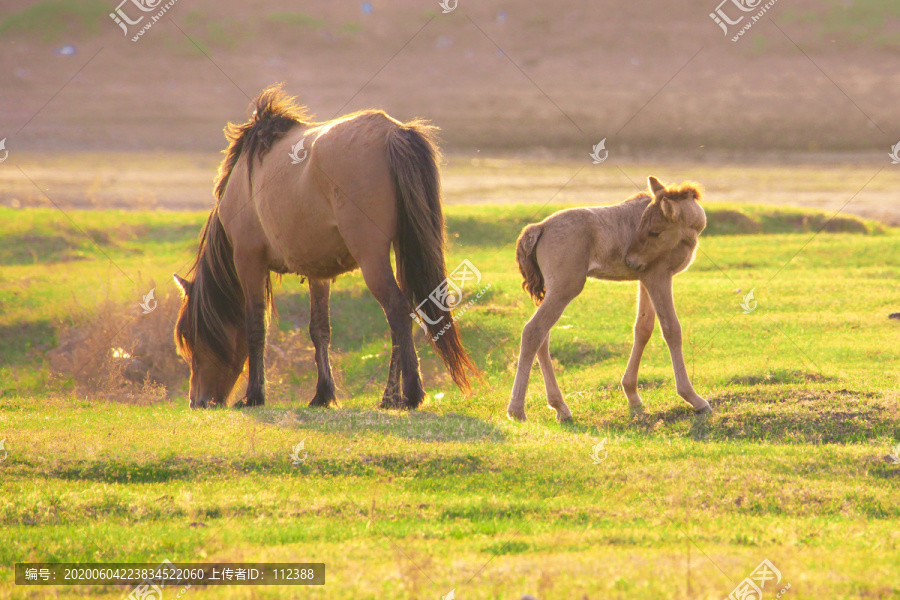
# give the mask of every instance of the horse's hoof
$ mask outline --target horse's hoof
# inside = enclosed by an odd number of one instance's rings
[[[572,415],[571,414],[567,416],[563,416],[557,415],[557,421],[561,424],[566,425],[573,424],[574,422]]]
[[[712,409],[710,405],[707,404],[706,406],[700,409],[694,411],[694,414],[697,416],[707,415],[712,413]]]
[[[523,422],[527,421],[526,415],[525,415],[524,411],[521,412],[509,411],[508,410],[507,415],[509,419],[518,421]]]
[[[322,395],[317,394],[308,404],[309,407],[318,408],[328,408],[335,399],[334,396],[329,397]]]
[[[638,405],[629,405],[630,416],[633,418],[639,417],[645,414],[643,403]]]
[[[384,396],[379,406],[380,409],[384,409],[388,410],[395,409],[399,409],[402,405],[402,401],[399,396],[387,397],[389,396]]]

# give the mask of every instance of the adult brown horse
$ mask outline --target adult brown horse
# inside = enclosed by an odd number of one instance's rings
[[[248,363],[248,391],[238,405],[257,406],[265,404],[265,342],[268,317],[273,306],[270,272],[299,274],[309,280],[311,311],[309,331],[315,348],[318,382],[311,406],[327,406],[336,399],[328,352],[330,342],[329,281],[360,267],[366,284],[384,310],[391,330],[392,352],[382,407],[416,408],[425,396],[412,335],[411,308],[445,281],[444,231],[435,129],[420,121],[400,123],[380,111],[363,111],[326,122],[311,122],[307,112],[277,86],[266,88],[254,101],[255,110],[249,122],[224,129],[228,143],[215,186],[217,205],[208,218],[188,280],[174,275],[184,294],[175,330],[176,347],[191,366],[190,407],[222,406]],[[461,342],[455,322],[433,301],[422,304],[433,343],[457,385],[468,391],[467,371],[477,373]],[[398,267],[396,280],[390,263],[392,245]],[[449,320],[450,328],[437,336]]]

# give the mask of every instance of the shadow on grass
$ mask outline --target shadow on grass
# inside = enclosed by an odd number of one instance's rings
[[[830,390],[762,389],[761,385],[755,389],[725,392],[711,399],[715,415],[709,422],[709,440],[735,440],[772,441],[794,443],[857,443],[884,437],[896,440],[900,435],[900,406],[875,394],[842,390]]]
[[[713,409],[710,415],[695,415],[688,405],[676,405],[661,411],[650,410],[645,406],[644,413],[632,416],[622,410],[601,414],[599,419],[576,415],[575,422],[564,427],[574,434],[588,433],[599,436],[612,431],[622,434],[670,435],[674,432],[692,437],[698,441],[751,441],[796,444],[836,444],[859,443],[880,439],[900,439],[900,403],[877,394],[856,392],[848,390],[813,390],[778,387],[760,383],[755,387],[729,390],[708,398]]]
[[[56,341],[56,330],[49,320],[40,320],[36,321],[23,322],[12,325],[0,326],[0,364],[7,366],[41,363],[41,357],[32,353],[32,349],[42,352],[51,349]]]
[[[266,410],[248,413],[258,420],[266,424],[303,431],[317,431],[354,437],[361,432],[382,434],[411,440],[429,442],[474,442],[483,441],[499,443],[505,441],[505,435],[501,430],[477,418],[454,413],[438,414],[423,411],[409,412],[355,409],[326,410],[302,408],[279,411]]]

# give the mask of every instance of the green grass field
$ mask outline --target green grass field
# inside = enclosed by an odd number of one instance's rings
[[[21,561],[326,562],[325,587],[193,587],[183,598],[436,599],[454,590],[458,599],[595,599],[724,598],[765,558],[780,570],[786,598],[900,598],[900,468],[884,458],[900,440],[900,322],[886,317],[900,310],[900,231],[848,217],[829,221],[824,213],[756,206],[707,204],[710,224],[693,267],[676,279],[676,302],[685,335],[685,355],[696,388],[715,408],[712,417],[697,421],[676,393],[667,350],[658,328],[642,362],[641,383],[647,414],[631,419],[618,384],[630,351],[635,286],[591,281],[554,329],[550,343],[556,372],[576,422],[560,426],[545,403],[540,371],[534,368],[523,425],[505,416],[522,326],[533,311],[514,264],[514,242],[521,227],[561,207],[537,205],[449,206],[449,266],[469,258],[491,289],[460,319],[464,340],[486,376],[469,399],[460,395],[418,333],[428,399],[416,413],[376,410],[387,370],[389,332],[383,316],[358,273],[340,278],[332,291],[334,361],[341,408],[307,410],[316,378],[308,363],[308,293],[298,277],[286,276],[276,289],[280,318],[270,338],[301,369],[273,368],[268,407],[252,410],[189,411],[184,389],[169,389],[170,400],[131,403],[84,391],[78,374],[54,373],[47,358],[63,332],[102,320],[114,332],[121,314],[158,331],[171,329],[171,272],[185,272],[206,214],[151,212],[61,212],[0,209],[0,432],[8,455],[0,465],[0,555],[5,566]],[[129,589],[14,586],[11,568],[0,571],[0,598],[73,597],[122,598]],[[161,309],[142,316],[137,303],[154,286]],[[302,439],[309,457],[296,467],[290,451]],[[130,348],[127,330],[100,349]],[[753,288],[758,307],[745,315],[740,300]],[[607,440],[598,465],[590,455],[600,440]]]

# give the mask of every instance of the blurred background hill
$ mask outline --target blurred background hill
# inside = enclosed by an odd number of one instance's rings
[[[11,134],[97,51],[101,53],[16,137],[18,148],[40,150],[218,150],[222,146],[221,129],[226,120],[244,117],[249,97],[271,82],[280,81],[321,119],[365,107],[379,107],[401,119],[424,115],[442,127],[448,148],[578,149],[607,136],[607,147],[630,153],[717,150],[739,152],[872,150],[896,141],[900,85],[900,4],[892,0],[781,0],[736,44],[709,19],[715,0],[622,2],[461,0],[456,11],[443,15],[437,1],[325,2],[181,0],[135,44],[109,19],[113,0],[6,0],[0,13],[0,82],[0,124]],[[66,44],[76,49],[74,56],[59,53]]]
[[[307,1],[178,0],[136,44],[112,21],[113,0],[5,0],[0,11],[0,130],[12,158],[36,180],[30,182],[11,169],[0,169],[0,202],[44,202],[34,183],[63,205],[208,206],[210,179],[224,141],[221,130],[228,120],[245,120],[250,99],[266,85],[279,81],[321,120],[365,107],[380,107],[396,118],[427,117],[442,129],[443,146],[451,158],[446,181],[450,201],[483,201],[503,185],[520,195],[507,200],[546,200],[570,178],[574,169],[541,170],[568,161],[591,166],[586,153],[603,138],[612,160],[594,169],[600,180],[580,175],[568,194],[581,185],[601,191],[599,201],[616,201],[642,184],[653,167],[665,177],[700,177],[727,199],[840,207],[881,165],[891,166],[887,154],[900,137],[900,4],[892,0],[780,0],[736,43],[709,18],[717,0],[623,2],[460,0],[456,10],[444,15],[437,0]],[[900,223],[894,171],[888,168],[847,210]],[[458,156],[465,156],[465,179],[453,180]],[[814,173],[776,170],[794,164],[810,165]],[[127,14],[140,15],[129,0],[121,6]],[[752,172],[740,166],[764,164],[768,170]],[[563,195],[554,201],[584,201]]]

